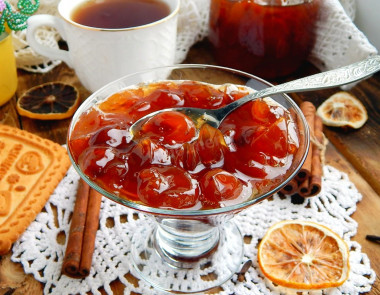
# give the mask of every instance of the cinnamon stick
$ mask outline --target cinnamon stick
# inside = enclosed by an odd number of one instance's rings
[[[301,103],[300,108],[304,115],[307,122],[309,126],[311,136],[314,132],[314,121],[316,110],[315,106],[310,102],[306,101]],[[297,181],[302,182],[304,182],[311,175],[312,155],[312,150],[313,149],[309,148],[308,154],[303,165],[299,171],[296,176]]]
[[[321,191],[322,183],[322,161],[321,157],[323,156],[325,145],[324,140],[322,119],[316,115],[316,107],[310,102],[303,102],[300,106],[301,110],[303,113],[309,126],[310,132],[310,142],[311,140],[309,151],[304,163],[300,170],[293,180],[290,181],[281,191],[283,194],[292,195],[296,194],[300,197],[309,197],[317,195]]]
[[[78,187],[70,229],[68,241],[66,248],[65,256],[63,261],[62,272],[67,275],[73,277],[78,277],[78,273],[80,264],[83,239],[83,234],[85,226],[87,207],[90,188],[88,184],[84,180],[80,179]]]
[[[307,177],[304,181],[299,184],[299,191],[298,189],[299,195],[301,195],[303,197],[308,197],[310,194],[310,177]]]
[[[290,195],[298,191],[298,182],[293,178],[287,183],[281,191],[282,193],[286,195]]]
[[[96,191],[90,188],[88,184],[84,180],[80,179],[72,218],[67,246],[62,267],[62,273],[73,278],[81,278],[86,276],[89,274],[92,262],[92,258],[95,246],[95,238],[99,223],[99,215],[102,196]]]
[[[93,189],[90,189],[89,200],[87,210],[85,229],[83,238],[82,253],[79,270],[79,274],[83,276],[87,276],[89,274],[92,262],[92,258],[95,247],[95,241],[96,235],[99,225],[99,217],[102,195]]]
[[[323,173],[322,168],[321,154],[324,140],[323,133],[323,124],[322,120],[319,116],[315,116],[314,129],[314,138],[315,142],[313,143],[312,150],[312,167],[309,188],[309,196],[313,196],[318,194],[321,190],[322,176]]]

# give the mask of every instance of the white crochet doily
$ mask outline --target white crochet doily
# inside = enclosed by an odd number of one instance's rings
[[[317,37],[315,46],[310,57],[310,61],[316,65],[321,71],[332,69],[358,61],[377,52],[376,48],[370,44],[368,40],[361,31],[357,29],[353,22],[355,15],[355,0],[323,0],[321,10],[322,14],[317,26]],[[181,63],[185,58],[191,46],[204,38],[208,36],[208,22],[209,16],[210,0],[181,0],[181,5],[178,22],[177,49],[175,60],[176,63]],[[24,31],[14,33],[14,39],[15,53],[18,67],[27,71],[44,73],[49,71],[54,67],[60,63],[60,61],[52,61],[35,53],[27,44]],[[58,41],[60,37],[55,30],[49,28],[39,29],[37,36],[40,42],[46,45],[54,48],[58,48]],[[40,0],[39,14],[47,14],[58,15],[57,8],[59,0]],[[18,0],[10,0],[14,7]]]
[[[356,26],[353,22],[355,14],[355,1],[349,0],[322,0],[320,9],[321,15],[319,20],[316,25],[316,41],[309,60],[322,71],[329,70],[344,66],[364,59],[369,56],[377,53],[377,49],[369,42],[367,38]]]
[[[47,203],[44,211],[40,213],[13,247],[12,261],[21,262],[26,273],[31,273],[39,281],[45,283],[44,294],[86,294],[90,291],[94,294],[101,294],[98,289],[103,286],[106,294],[112,294],[110,283],[118,278],[125,287],[124,295],[133,292],[146,295],[160,293],[141,281],[136,286],[124,276],[129,273],[137,277],[131,262],[130,246],[132,233],[146,226],[147,218],[141,214],[103,198],[100,216],[100,228],[97,233],[92,267],[89,276],[84,279],[73,279],[61,274],[61,268],[66,245],[60,244],[57,237],[63,233],[68,236],[70,224],[69,219],[72,213],[79,177],[72,166]],[[346,294],[353,295],[369,291],[376,278],[375,272],[371,269],[369,260],[366,254],[362,253],[360,244],[351,240],[357,232],[357,223],[350,216],[356,209],[356,203],[362,199],[361,195],[345,174],[329,166],[324,166],[323,189],[318,196],[306,199],[303,204],[292,204],[289,198],[281,198],[277,195],[271,200],[266,200],[245,210],[233,218],[243,235],[251,237],[250,242],[244,244],[244,260],[253,260],[253,265],[245,274],[245,282],[239,282],[236,275],[221,286],[223,290],[219,294],[288,294],[292,292],[274,287],[260,272],[256,261],[257,255],[256,245],[259,239],[263,237],[269,226],[276,222],[287,219],[310,220],[324,224],[344,238],[350,249],[350,271],[348,280],[341,286],[320,292],[304,292],[304,294],[327,294],[331,295]],[[172,284],[182,285],[181,278]],[[113,219],[112,227],[106,222]]]

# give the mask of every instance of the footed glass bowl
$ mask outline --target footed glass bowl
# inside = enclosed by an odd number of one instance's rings
[[[89,129],[82,133],[83,139],[92,142],[98,140],[98,135],[94,140],[91,136],[95,133],[93,126],[97,124],[97,117],[92,117],[91,109],[114,94],[139,83],[150,83],[156,81],[181,81],[188,80],[219,85],[227,83],[246,86],[258,90],[271,86],[271,84],[255,76],[239,71],[223,67],[207,65],[187,65],[186,64],[152,69],[126,76],[105,86],[91,95],[79,108],[73,118],[68,134],[68,149],[73,165],[83,179],[93,188],[106,197],[124,206],[143,212],[155,222],[147,222],[147,227],[140,231],[133,233],[131,249],[133,259],[132,263],[140,278],[156,288],[165,291],[179,293],[192,293],[203,292],[222,284],[240,270],[243,264],[243,237],[233,221],[233,215],[271,196],[282,188],[293,178],[304,162],[309,148],[309,132],[304,116],[294,101],[288,95],[276,95],[271,98],[291,113],[298,131],[299,146],[281,180],[276,182],[269,181],[266,189],[239,202],[225,204],[217,208],[200,209],[196,207],[182,209],[156,208],[134,200],[123,197],[118,193],[105,187],[84,172],[74,151],[79,145],[75,131],[78,122],[87,122]],[[126,123],[125,128],[118,126],[118,132],[127,132],[129,127]],[[277,138],[272,138],[275,143]],[[92,157],[90,152],[87,156]]]

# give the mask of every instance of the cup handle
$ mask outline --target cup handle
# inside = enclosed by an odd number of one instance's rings
[[[42,26],[49,26],[55,28],[64,40],[66,40],[65,32],[63,22],[60,18],[50,15],[44,14],[31,16],[27,21],[27,25],[26,38],[27,42],[36,52],[53,60],[61,60],[65,62],[69,67],[73,68],[72,62],[68,51],[49,47],[42,44],[36,40],[35,35],[38,28]]]

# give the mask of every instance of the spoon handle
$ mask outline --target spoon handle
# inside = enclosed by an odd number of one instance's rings
[[[369,76],[380,70],[380,55],[374,55],[364,60],[343,67],[309,76],[271,87],[258,91],[241,99],[241,103],[244,103],[258,97],[263,97],[275,94],[315,90],[334,87],[343,85],[358,81],[368,77]]]

